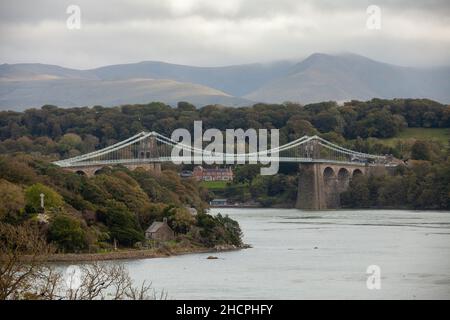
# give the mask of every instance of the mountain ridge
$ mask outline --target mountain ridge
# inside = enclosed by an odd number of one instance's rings
[[[281,60],[270,63],[256,63],[215,67],[200,67],[156,61],[143,61],[136,63],[120,64],[82,70],[38,63],[0,64],[0,109],[22,110],[31,107],[38,107],[44,104],[57,104],[64,107],[99,104],[107,106],[134,103],[147,103],[151,101],[159,101],[174,105],[179,101],[188,101],[199,106],[210,104],[228,104],[232,106],[243,106],[258,102],[279,103],[286,101],[300,102],[304,104],[328,100],[345,101],[353,99],[366,100],[372,98],[428,98],[444,103],[450,103],[450,67],[441,67],[419,68],[398,66],[351,53],[333,55],[322,53],[315,53],[300,61]]]

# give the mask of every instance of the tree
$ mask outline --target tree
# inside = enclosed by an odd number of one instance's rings
[[[88,135],[85,135],[83,141],[81,151],[85,152],[89,152],[94,151],[96,147],[99,143],[99,139],[95,136],[90,134],[86,134]]]
[[[420,160],[430,160],[431,158],[431,154],[429,145],[427,142],[420,140],[416,140],[412,147],[411,152],[411,156],[413,159]]]
[[[355,126],[355,130],[356,135],[366,138],[369,137],[388,138],[394,136],[406,126],[406,122],[403,116],[399,115],[393,114],[386,109],[381,110],[375,109],[367,114],[363,119],[348,125]]]
[[[66,215],[58,215],[52,218],[49,228],[49,232],[48,237],[51,242],[55,243],[60,250],[73,252],[74,251],[79,251],[87,248],[88,245],[85,231],[83,229],[79,220],[73,217]]]
[[[187,233],[195,222],[195,218],[186,208],[167,207],[164,214],[168,216],[169,223],[175,232],[180,233]]]
[[[72,148],[78,148],[81,146],[82,142],[82,140],[80,136],[74,133],[68,133],[64,135],[59,141],[60,144],[64,144],[69,146]]]
[[[254,178],[258,175],[260,174],[260,170],[261,166],[257,165],[246,164],[244,165],[236,166],[234,169],[234,181],[238,183],[251,183]]]
[[[181,111],[196,111],[196,107],[188,102],[183,101],[179,101],[177,105],[177,109]]]
[[[9,216],[14,218],[20,210],[25,207],[25,199],[24,194],[22,188],[18,186],[3,179],[0,179],[0,199],[2,199],[2,204],[0,207],[0,221],[4,220],[5,218]]]
[[[313,123],[316,128],[323,133],[327,132],[332,131],[339,133],[343,132],[344,125],[344,121],[342,117],[337,110],[333,109],[329,111],[324,111],[316,115],[313,119]]]
[[[54,279],[51,273],[47,273],[47,277],[43,278],[46,268],[44,263],[47,256],[53,252],[51,247],[47,245],[45,238],[40,234],[38,230],[29,225],[25,225],[15,226],[0,222],[0,300],[13,299],[22,299],[26,298],[26,293],[31,293],[35,296],[43,296],[51,298],[54,286]],[[27,259],[23,259],[26,255]]]
[[[44,193],[44,204],[46,209],[59,208],[63,206],[64,202],[62,197],[55,191],[51,188],[44,185],[40,183],[36,183],[25,189],[25,196],[27,207],[36,211],[40,210],[41,199],[40,195]]]
[[[227,216],[223,216],[219,213],[217,216],[213,216],[206,214],[199,214],[197,217],[197,225],[200,229],[199,236],[200,234],[200,242],[208,246],[212,247],[216,245],[227,244],[238,246],[242,246],[242,232],[239,225],[236,221],[232,219]]]
[[[290,118],[287,123],[286,126],[288,130],[289,139],[292,141],[306,135],[313,136],[311,135],[316,135],[318,132],[310,122],[304,119],[301,116],[297,115]]]
[[[340,195],[341,203],[344,207],[365,208],[370,206],[370,192],[368,184],[368,178],[362,175],[360,175],[355,177],[350,181],[349,188]]]
[[[134,283],[124,265],[95,263],[85,264],[79,267],[80,284],[79,288],[67,288],[68,277],[62,269],[46,263],[46,259],[54,252],[37,229],[29,225],[14,226],[0,222],[0,300],[17,300],[22,299],[45,300],[93,300],[104,299],[123,300],[128,299],[137,300],[164,299],[168,296],[163,290],[158,296],[145,281],[137,288]]]
[[[144,240],[143,232],[141,230],[137,220],[137,217],[131,213],[128,209],[123,203],[112,200],[108,200],[106,208],[106,212],[101,213],[103,216],[110,233],[111,239],[116,239],[120,244],[128,246],[132,246],[136,242]]]

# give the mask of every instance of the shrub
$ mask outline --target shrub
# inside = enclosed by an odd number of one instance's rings
[[[51,221],[49,229],[48,238],[51,242],[55,243],[60,250],[72,252],[75,251],[79,251],[87,248],[88,244],[86,234],[83,229],[80,221],[73,217],[66,215],[57,215]]]

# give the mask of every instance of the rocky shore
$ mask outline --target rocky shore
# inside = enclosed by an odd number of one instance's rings
[[[74,253],[60,254],[62,253],[48,255],[45,260],[49,262],[81,262],[100,261],[113,260],[136,259],[141,259],[158,258],[197,253],[210,253],[231,251],[249,248],[251,247],[248,245],[237,246],[231,245],[219,245],[212,248],[204,247],[185,247],[167,248],[137,249],[120,249],[120,250],[102,253]]]

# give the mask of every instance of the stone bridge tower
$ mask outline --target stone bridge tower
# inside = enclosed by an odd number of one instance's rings
[[[350,180],[354,177],[361,174],[366,175],[370,174],[381,175],[386,172],[385,166],[371,166],[361,163],[348,164],[328,163],[304,163],[299,165],[299,182],[296,208],[303,209],[317,210],[326,209],[334,209],[340,207],[340,193],[344,191],[348,188]]]

